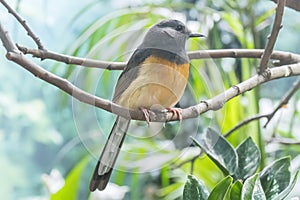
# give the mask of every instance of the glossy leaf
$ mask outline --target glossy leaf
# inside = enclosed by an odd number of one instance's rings
[[[237,170],[235,174],[235,178],[244,180],[253,175],[256,171],[260,163],[260,153],[258,148],[251,138],[250,137],[247,139],[236,148],[236,150],[238,157],[238,166]]]
[[[191,175],[188,175],[188,178],[186,183],[184,187],[183,196],[183,200],[206,200],[208,197],[209,193],[205,186],[205,185],[201,184],[203,183],[199,181],[198,180],[195,176]]]
[[[233,180],[234,179],[230,176],[225,177],[221,182],[220,182],[216,185],[210,194],[208,198],[208,200],[223,200],[226,195],[227,191],[228,191]]]
[[[240,200],[241,198],[242,189],[243,185],[240,181],[236,181],[232,186],[230,192],[230,200]]]
[[[266,197],[263,190],[261,183],[260,184],[259,174],[256,174],[246,180],[243,186],[242,191],[241,199],[244,200],[265,200],[266,198]]]
[[[201,136],[201,138],[197,142],[194,138],[193,140],[197,146],[198,146],[205,151],[205,152],[214,162],[222,171],[225,175],[229,175],[229,174],[233,175],[235,173],[237,166],[237,154],[233,147],[231,145],[224,137],[214,130],[210,128],[208,128]]]
[[[281,192],[277,198],[280,199],[284,199],[292,190],[297,182],[299,175],[300,170],[298,170],[295,175],[292,181],[289,185],[285,190]]]
[[[272,199],[279,195],[280,193],[288,187],[290,181],[290,177],[291,175],[289,170],[290,164],[290,157],[284,157],[272,163],[263,170],[260,174],[260,180],[267,199]]]

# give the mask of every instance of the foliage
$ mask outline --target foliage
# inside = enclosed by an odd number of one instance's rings
[[[70,172],[66,178],[64,186],[58,191],[54,194],[52,194],[50,199],[52,200],[69,199],[77,199],[78,194],[76,193],[80,190],[78,189],[79,187],[80,179],[83,171],[88,163],[89,159],[90,158],[83,158],[80,163],[78,163],[74,169]]]
[[[194,143],[202,149],[214,162],[222,171],[224,175],[229,175],[233,176],[235,180],[240,180],[244,181],[247,178],[255,173],[258,168],[260,161],[260,154],[258,148],[250,137],[242,143],[235,149],[232,146],[227,140],[218,133],[212,129],[208,128],[201,136],[199,143],[193,138]]]
[[[255,172],[259,165],[259,151],[257,146],[253,142],[251,138],[249,138],[239,145],[235,151],[222,135],[211,129],[207,129],[205,136],[198,141],[194,140],[194,141],[213,161],[223,172],[227,176],[217,184],[208,196],[207,193],[207,188],[193,176],[189,176],[184,188],[183,195],[184,200],[228,199],[232,200],[269,199],[282,199],[288,195],[288,194],[294,186],[300,170],[299,169],[291,182],[290,181],[291,171],[289,171],[290,163],[290,157],[284,157],[275,161],[266,167],[261,172],[257,173]],[[243,150],[243,154],[235,153]],[[223,148],[223,152],[219,150]]]

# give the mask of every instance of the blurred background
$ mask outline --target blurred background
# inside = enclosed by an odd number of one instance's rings
[[[56,88],[36,78],[20,67],[5,60],[5,48],[0,48],[1,67],[0,74],[0,119],[0,193],[2,199],[75,199],[180,199],[187,174],[191,171],[191,158],[200,153],[199,149],[192,146],[189,136],[197,137],[197,133],[210,126],[226,133],[239,122],[258,113],[269,113],[275,107],[297,77],[273,81],[262,85],[230,101],[220,110],[203,114],[199,118],[169,123],[163,129],[161,124],[155,124],[148,128],[144,122],[132,122],[120,159],[111,179],[116,185],[111,184],[105,192],[89,194],[88,189],[89,180],[101,150],[115,118],[113,114],[80,103]],[[39,37],[48,50],[77,56],[110,61],[127,61],[136,46],[140,43],[147,28],[163,19],[176,18],[186,23],[190,29],[208,35],[205,39],[190,40],[187,45],[188,50],[224,49],[231,48],[264,48],[274,16],[275,4],[268,0],[221,1],[217,0],[169,0],[141,1],[123,0],[101,1],[91,0],[76,2],[72,1],[42,0],[12,0],[8,2],[20,14]],[[300,141],[299,113],[300,109],[299,92],[297,92],[286,107],[278,112],[266,129],[262,128],[266,120],[253,122],[232,134],[228,139],[235,147],[249,135],[254,139],[262,152],[261,169],[272,161],[285,155],[292,156],[292,170],[300,167],[300,145],[281,144],[277,137]],[[192,61],[188,87],[180,103],[181,108],[190,106],[212,97],[255,74],[259,61],[255,59],[205,59]],[[47,70],[67,79],[78,87],[103,98],[111,99],[114,87],[120,71],[111,71],[67,65],[48,60],[42,61],[34,60]],[[283,28],[280,32],[275,49],[300,54],[300,29],[299,12],[286,8],[283,19]],[[193,173],[211,189],[223,176],[221,172],[207,157],[203,156],[193,161]],[[23,29],[1,4],[0,9],[0,21],[16,42],[27,47],[36,48]],[[293,196],[300,196],[299,191],[294,191]]]

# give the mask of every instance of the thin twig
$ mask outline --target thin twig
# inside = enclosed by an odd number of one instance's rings
[[[273,140],[270,141],[285,145],[299,145],[300,143],[300,141],[298,141],[293,138],[289,138],[279,137],[278,136],[271,139]]]
[[[196,159],[201,157],[203,155],[203,151],[200,152],[200,153],[188,159],[183,161],[178,164],[173,164],[172,166],[172,170],[179,168],[188,163],[191,163],[193,165],[193,161],[194,163]],[[194,174],[192,173],[193,171],[193,167],[192,165],[191,168],[191,174]]]
[[[5,0],[0,0],[1,3],[5,6],[9,13],[11,13],[24,28],[27,32],[27,33],[34,41],[38,47],[38,49],[44,49],[44,47],[41,41],[34,33],[31,29],[27,24],[25,20],[21,18],[21,16],[16,12],[15,11],[15,10],[10,7],[9,4],[7,4]]]
[[[296,91],[299,89],[300,85],[300,79],[295,82],[294,82],[293,86],[283,97],[278,105],[273,111],[272,114],[271,112],[267,118],[269,120],[265,123],[264,128],[266,128],[266,127],[274,116],[278,110],[288,104],[289,101]]]
[[[276,9],[276,13],[272,29],[271,34],[266,45],[265,50],[263,54],[261,59],[259,73],[262,74],[267,68],[268,62],[273,51],[275,43],[277,39],[279,32],[282,27],[282,18],[284,10],[284,8],[286,0],[278,0],[277,8]]]
[[[289,101],[294,94],[300,87],[300,79],[295,82],[294,82],[293,86],[283,97],[280,101],[280,102],[277,106],[271,113],[258,115],[254,116],[243,121],[238,124],[233,128],[223,135],[226,137],[229,137],[232,133],[240,128],[253,121],[263,118],[267,118],[267,121],[263,127],[264,128],[266,128],[269,123],[277,112],[277,111],[283,107],[288,104]]]
[[[256,115],[247,119],[243,121],[238,124],[233,128],[226,133],[225,132],[224,137],[228,137],[235,131],[249,123],[256,120],[267,117],[268,115],[269,114],[265,114],[261,115]]]
[[[18,49],[25,54],[29,54],[35,57],[42,59],[42,60],[47,59],[55,60],[69,64],[79,65],[87,67],[99,68],[111,70],[119,70],[123,69],[127,64],[123,62],[110,62],[72,56],[65,55],[43,49],[44,50],[35,49],[31,49],[21,46],[17,44]],[[264,51],[263,49],[223,49],[219,50],[202,50],[189,52],[188,55],[191,60],[196,59],[205,59],[210,58],[214,59],[219,58],[224,58],[228,57],[233,58],[261,58]],[[300,55],[288,52],[278,51],[274,51],[271,55],[271,59],[278,61],[276,65],[290,64],[300,62]]]

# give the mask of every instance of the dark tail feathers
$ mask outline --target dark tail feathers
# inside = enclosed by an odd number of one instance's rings
[[[122,145],[128,129],[130,122],[128,119],[118,116],[115,122],[108,139],[104,147],[97,164],[93,174],[93,176],[90,182],[90,188],[89,186],[90,191],[94,191],[98,188],[100,191],[105,189],[105,188],[108,183],[115,163]]]

